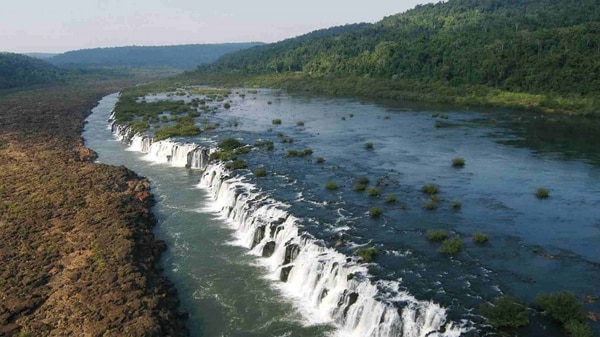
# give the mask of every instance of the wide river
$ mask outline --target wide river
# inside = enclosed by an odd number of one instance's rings
[[[600,295],[600,169],[587,154],[542,151],[505,144],[519,144],[523,137],[512,128],[511,111],[467,111],[444,107],[290,95],[274,90],[249,91],[238,89],[243,95],[230,95],[232,108],[201,116],[218,127],[199,136],[162,145],[194,148],[185,141],[209,148],[221,140],[232,136],[247,144],[273,140],[276,149],[255,148],[249,153],[238,156],[248,161],[248,169],[231,172],[215,164],[188,169],[172,156],[160,158],[160,153],[141,153],[141,146],[129,146],[115,139],[108,121],[118,97],[115,93],[104,98],[89,117],[83,135],[87,146],[97,151],[101,163],[126,166],[151,180],[157,203],[154,210],[159,222],[154,232],[170,246],[162,261],[165,275],[175,283],[184,309],[190,313],[189,328],[192,336],[437,336],[474,335],[483,326],[477,308],[486,301],[508,293],[529,303],[540,293],[570,290],[581,298]],[[465,245],[456,256],[439,253],[440,244],[426,239],[427,230],[446,229],[451,237],[460,237]],[[558,327],[535,319],[519,336],[562,336]],[[438,186],[436,209],[427,211],[424,206],[431,198],[420,190],[425,183]],[[377,247],[372,264],[363,263],[354,256],[357,248]],[[368,191],[355,191],[354,186],[360,177],[369,177],[367,188],[377,188],[380,196],[369,196]],[[286,157],[287,151],[311,148],[312,156]],[[490,241],[479,245],[470,238],[477,232],[485,233]],[[550,190],[550,198],[537,199],[535,193],[540,186]],[[467,161],[462,168],[453,167],[450,161],[459,156]],[[369,214],[370,207],[378,207],[383,215],[373,218]],[[255,177],[251,171],[263,167],[267,177]],[[586,310],[600,312],[599,303],[587,303]],[[325,189],[327,182],[336,182],[338,189]],[[388,195],[396,196],[396,203],[385,202]]]

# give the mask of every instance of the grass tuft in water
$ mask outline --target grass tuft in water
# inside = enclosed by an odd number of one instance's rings
[[[481,244],[487,242],[488,242],[489,239],[488,236],[483,233],[479,232],[477,232],[473,234],[472,238],[475,243],[477,243]]]
[[[354,252],[356,256],[360,257],[360,259],[364,262],[368,262],[366,263],[372,262],[375,256],[378,252],[377,248],[375,247],[370,247],[368,248],[361,248],[357,250]]]
[[[550,191],[546,188],[541,187],[537,189],[535,194],[538,199],[545,199],[549,198],[550,194]]]
[[[437,230],[428,230],[426,234],[427,239],[430,241],[435,242],[439,242],[443,241],[447,239],[449,235],[447,230],[441,229]]]
[[[485,304],[480,307],[480,311],[481,315],[487,318],[488,322],[497,328],[516,328],[528,325],[529,323],[529,317],[527,307],[521,303],[518,299],[511,296],[503,296],[496,299],[491,303]]]
[[[453,237],[455,238],[444,240],[442,244],[439,249],[439,252],[452,255],[459,253],[462,249],[463,247],[463,243],[460,237]]]
[[[369,210],[369,214],[371,218],[377,218],[381,216],[382,214],[382,209],[378,207],[371,207]]]
[[[457,157],[452,159],[452,166],[457,168],[461,168],[465,166],[465,159],[461,157]]]
[[[329,181],[325,184],[325,188],[329,190],[335,190],[339,188],[339,187],[337,183],[332,181]]]
[[[425,184],[421,189],[422,192],[431,196],[436,194],[439,192],[439,188],[436,185],[432,184]]]

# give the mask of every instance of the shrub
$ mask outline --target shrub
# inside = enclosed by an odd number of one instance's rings
[[[465,163],[465,159],[461,157],[457,157],[452,159],[452,166],[457,168],[464,167]]]
[[[282,122],[282,120],[280,119],[273,119],[272,122],[272,124],[276,125],[280,125]]]
[[[529,317],[527,311],[527,307],[521,303],[517,299],[510,296],[504,296],[494,300],[492,304],[485,304],[480,307],[480,314],[487,318],[490,323],[496,327],[503,327],[516,328],[527,325],[529,322]]]
[[[440,242],[446,240],[448,237],[448,231],[443,229],[438,229],[440,230],[428,230],[426,234],[426,236],[429,241]]]
[[[355,117],[354,116],[354,114],[350,113],[349,116],[351,118]]]
[[[462,208],[462,203],[459,201],[456,200],[452,201],[452,208],[456,210],[458,210]]]
[[[371,142],[366,142],[364,146],[365,148],[365,149],[369,150],[373,149],[373,143]]]
[[[299,121],[295,124],[297,124],[297,126],[304,126],[304,121]]]
[[[387,203],[396,203],[397,200],[396,195],[392,194],[390,194],[386,196],[385,201]]]
[[[356,191],[363,191],[365,190],[367,185],[361,183],[357,183],[353,186],[353,190]]]
[[[344,121],[347,119],[345,118],[347,117],[343,116],[342,115],[341,120],[345,120]]]
[[[273,141],[258,141],[254,143],[254,146],[259,147],[263,147],[268,150],[272,150],[274,149],[274,145]]]
[[[432,184],[425,184],[421,189],[422,192],[425,193],[429,195],[434,195],[438,193],[439,192],[439,188],[436,185]]]
[[[268,101],[267,104],[270,105],[272,104],[272,101]]]
[[[231,151],[244,145],[244,144],[234,138],[228,138],[223,140],[218,143],[218,147],[225,151]]]
[[[333,190],[338,189],[338,187],[337,183],[336,183],[332,181],[329,181],[325,184],[325,188],[329,190]]]
[[[248,166],[245,160],[239,159],[237,159],[233,161],[231,167],[235,170],[240,169],[244,169]]]
[[[322,157],[318,157],[315,159],[316,163],[324,163],[325,161],[326,160]]]
[[[590,326],[584,322],[580,322],[572,320],[573,321],[570,321],[565,324],[565,328],[570,336],[573,337],[593,337],[593,332]]]
[[[426,202],[425,202],[423,206],[423,208],[430,211],[435,210],[438,208],[438,202],[434,200],[430,200]]]
[[[254,170],[253,174],[257,177],[265,177],[266,175],[266,170],[263,168],[259,168],[255,170]]]
[[[452,254],[450,255],[456,254],[461,251],[463,247],[463,243],[460,237],[453,237],[455,238],[445,240],[443,241],[441,247],[440,245],[439,252],[447,254]]]
[[[571,321],[584,322],[586,317],[582,302],[578,300],[572,292],[564,291],[559,293],[549,294],[543,294],[538,296],[534,299],[534,303],[553,319],[565,324]]]
[[[300,152],[297,150],[288,150],[286,154],[286,157],[296,157],[300,156]]]
[[[479,243],[484,243],[488,241],[489,240],[488,236],[480,232],[477,232],[473,234],[472,238],[474,242]]]
[[[391,116],[387,115],[383,117],[385,118],[383,119],[387,120],[391,119]]]
[[[361,184],[368,185],[370,181],[368,177],[364,176],[361,176],[357,178],[357,182]]]
[[[381,195],[380,194],[380,190],[378,188],[372,187],[373,188],[369,188],[367,192],[368,196],[372,196],[372,197]]]
[[[226,102],[225,104],[224,102],[224,108],[226,109],[230,109],[231,107],[230,103]]]
[[[309,148],[305,149],[302,152],[302,153],[304,156],[308,156],[313,154],[313,150]]]
[[[372,207],[369,209],[369,213],[370,217],[375,218],[380,217],[382,215],[382,211],[381,208],[377,207]]]
[[[536,190],[536,197],[539,199],[545,199],[549,198],[550,194],[550,191],[546,188],[541,187]]]
[[[374,257],[378,252],[377,248],[375,247],[370,247],[368,248],[361,248],[355,251],[355,255],[359,256],[364,262],[372,262]]]

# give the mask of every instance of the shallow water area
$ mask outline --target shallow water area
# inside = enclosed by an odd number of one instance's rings
[[[312,292],[295,282],[302,267],[311,276],[309,257],[322,260],[324,256],[352,256],[357,248],[375,246],[379,250],[372,264],[351,263],[346,268],[368,269],[377,300],[400,306],[415,300],[438,303],[448,311],[438,313],[450,322],[481,321],[472,311],[483,302],[507,292],[530,302],[536,294],[567,289],[579,295],[600,296],[599,284],[589,281],[600,279],[600,169],[584,159],[565,160],[562,156],[504,145],[500,142],[520,137],[502,123],[507,112],[460,111],[448,108],[441,111],[398,103],[375,104],[352,100],[287,95],[279,91],[261,90],[256,94],[239,89],[245,96],[231,95],[232,107],[204,117],[221,127],[184,140],[209,148],[222,138],[235,137],[250,145],[260,140],[272,140],[276,146],[273,152],[258,148],[243,156],[251,170],[238,170],[227,184],[249,198],[245,205],[273,204],[293,217],[301,231],[309,234],[324,250],[302,251],[286,283],[277,281],[279,262],[259,257],[264,244],[246,247],[256,233],[237,229],[239,216],[223,214],[226,199],[213,197],[222,184],[209,184],[201,170],[187,169],[179,162],[124,149],[107,128],[107,121],[117,96],[107,96],[89,117],[84,136],[87,145],[99,153],[100,162],[128,167],[151,179],[158,201],[155,211],[160,222],[155,232],[170,245],[164,259],[165,273],[176,284],[184,308],[190,311],[190,331],[197,336],[320,336],[334,332],[359,335],[361,323],[348,331],[314,308],[333,308],[325,304],[315,307],[303,302]],[[453,257],[438,252],[439,243],[430,243],[425,236],[429,229],[445,229],[465,242],[463,251]],[[439,187],[437,209],[429,211],[422,207],[429,199],[420,189],[431,182]],[[378,188],[380,196],[372,196],[353,188],[359,176],[369,177],[369,186]],[[540,329],[535,325],[522,333],[528,336],[558,336],[557,328]],[[534,196],[538,186],[550,188],[551,197],[542,201]],[[311,148],[311,156],[289,158],[287,151]],[[487,243],[475,244],[470,237],[477,231],[490,236]],[[467,160],[464,168],[452,167],[451,160],[459,156]],[[384,215],[378,218],[369,217],[369,207],[380,207]],[[250,171],[262,166],[268,176],[258,179]],[[324,187],[329,180],[338,183],[339,189],[329,190]],[[386,203],[386,195],[396,195],[396,203]],[[586,306],[589,311],[600,311],[597,303]],[[460,201],[462,208],[454,208],[451,201]],[[268,212],[256,219],[266,219],[274,215]],[[324,163],[316,163],[316,157],[324,157]],[[367,142],[374,144],[372,149],[364,148]],[[281,124],[273,124],[273,119],[281,119]],[[405,336],[411,330],[404,326]]]

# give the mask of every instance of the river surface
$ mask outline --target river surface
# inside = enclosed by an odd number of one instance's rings
[[[232,107],[201,116],[220,127],[180,141],[211,148],[220,140],[233,136],[248,144],[270,139],[276,145],[273,151],[256,148],[241,157],[248,162],[248,169],[226,174],[229,190],[251,196],[243,205],[225,204],[222,187],[201,171],[167,163],[116,140],[107,122],[118,95],[106,96],[91,113],[83,135],[87,145],[98,153],[101,164],[124,165],[151,180],[157,201],[154,211],[159,221],[154,232],[170,246],[162,261],[166,276],[176,284],[183,308],[190,312],[189,329],[193,336],[361,336],[367,333],[384,337],[388,330],[404,336],[419,336],[436,330],[431,336],[473,335],[481,326],[476,307],[495,297],[510,293],[530,303],[538,293],[571,290],[581,298],[600,294],[600,170],[586,154],[565,156],[561,153],[504,145],[518,142],[521,136],[508,127],[511,111],[463,111],[447,107],[427,107],[398,103],[367,103],[353,100],[288,95],[279,91],[262,90],[257,93],[240,89],[246,96],[231,95]],[[375,318],[375,325],[392,327],[375,331],[364,319],[366,308],[355,313],[346,293],[336,305],[345,310],[338,320],[325,305],[312,303],[334,295],[334,286],[321,287],[317,295],[301,290],[303,284],[328,278],[324,271],[314,280],[297,275],[307,262],[306,276],[311,274],[309,246],[301,251],[286,284],[278,280],[281,269],[259,256],[268,239],[252,243],[255,232],[241,229],[243,220],[229,213],[233,209],[262,211],[251,202],[259,199],[293,217],[297,236],[306,235],[320,250],[313,258],[328,267],[326,260],[352,255],[360,247],[377,247],[374,263],[364,264],[354,258],[337,273],[350,273],[363,283],[373,284],[375,293],[349,285],[361,300],[368,295],[394,309],[399,318],[390,318],[390,311]],[[445,229],[465,243],[462,252],[450,256],[439,252],[440,244],[428,241],[425,234],[432,229]],[[537,321],[519,333],[524,336],[561,336],[560,329],[546,322]],[[437,210],[426,210],[423,206],[430,198],[420,190],[425,183],[439,186]],[[369,177],[369,187],[379,188],[380,196],[369,196],[366,191],[355,191],[353,187],[360,176]],[[286,151],[312,149],[310,157],[287,157]],[[470,237],[478,231],[488,235],[488,243],[475,244]],[[541,186],[550,189],[549,199],[537,199],[534,192]],[[452,167],[451,159],[461,157],[467,161],[463,168]],[[383,215],[375,219],[369,216],[370,207],[380,207]],[[251,171],[264,167],[267,177],[255,177]],[[600,305],[592,302],[585,309],[600,312]],[[325,189],[326,182],[337,182],[336,190]],[[397,202],[386,203],[386,196],[394,194]],[[407,326],[405,315],[417,317]],[[453,201],[461,202],[461,208],[453,207]],[[281,124],[273,124],[273,119],[281,119]],[[372,149],[364,147],[370,141]]]

